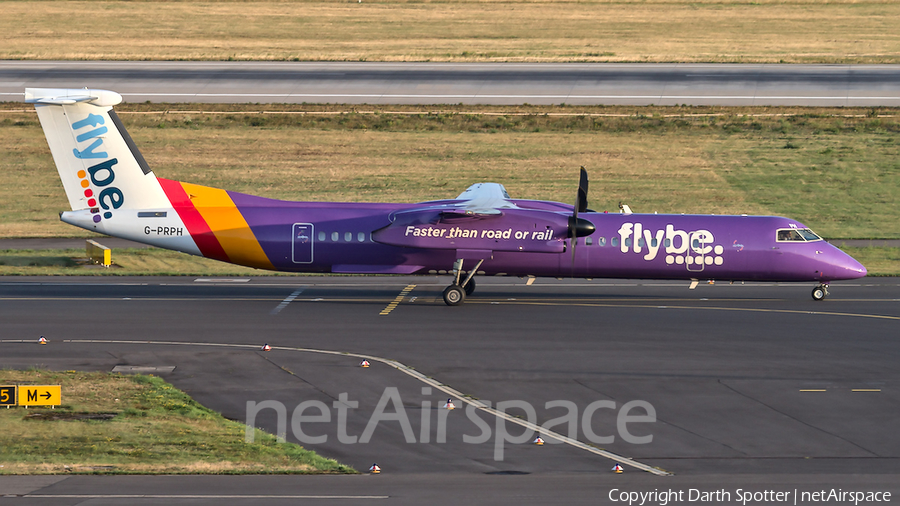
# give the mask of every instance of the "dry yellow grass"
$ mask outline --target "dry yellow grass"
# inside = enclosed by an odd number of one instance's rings
[[[900,3],[887,0],[778,1],[674,0],[514,1],[478,0],[465,2],[377,1],[355,2],[304,1],[300,2],[80,2],[40,1],[0,2],[0,59],[224,60],[397,61],[519,61],[542,62],[574,61],[619,62],[841,62],[896,63],[900,57],[900,31],[896,30],[896,20],[900,18]]]
[[[255,106],[231,106],[235,114],[180,113],[134,114],[128,112],[151,107],[140,104],[120,107],[123,120],[157,176],[278,199],[314,201],[414,202],[455,197],[471,184],[484,181],[502,182],[514,197],[572,202],[578,167],[583,164],[591,171],[591,208],[615,211],[622,200],[639,212],[665,212],[786,215],[798,219],[830,238],[890,238],[900,235],[898,212],[900,143],[895,142],[900,123],[893,113],[881,117],[873,110],[806,109],[790,116],[770,116],[760,107],[720,114],[709,108],[585,108],[586,113],[602,111],[613,116],[593,117],[579,114],[574,107],[540,108],[527,115],[429,114],[364,114],[312,115],[239,113]],[[0,159],[0,178],[17,196],[0,203],[0,237],[64,236],[84,233],[59,221],[56,213],[69,207],[41,131],[33,112],[4,113],[0,122],[0,147],[6,155]],[[575,113],[569,116],[548,116],[564,110]]]
[[[265,129],[241,127],[204,129],[160,128],[149,125],[128,128],[156,174],[160,177],[285,200],[332,201],[410,202],[452,198],[477,181],[502,182],[514,197],[563,201],[573,200],[578,166],[590,167],[593,186],[592,207],[616,211],[618,202],[624,200],[644,211],[679,211],[757,213],[763,210],[721,184],[704,152],[711,138],[680,137],[677,142],[651,141],[644,133],[540,132],[454,132],[346,130]],[[12,167],[1,177],[9,187],[25,189],[29,198],[0,204],[6,219],[0,221],[0,237],[64,236],[84,233],[59,221],[57,212],[68,209],[65,195],[39,126],[35,122],[27,127],[4,127],[20,155],[5,160]],[[132,117],[123,113],[129,124]]]

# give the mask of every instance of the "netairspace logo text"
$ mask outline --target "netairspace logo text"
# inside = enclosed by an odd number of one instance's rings
[[[741,489],[730,491],[725,489],[713,490],[704,490],[692,488],[681,490],[667,489],[642,492],[624,490],[616,488],[610,490],[608,498],[611,502],[622,503],[631,506],[647,506],[651,505],[666,506],[670,504],[687,503],[736,503],[745,506],[749,504],[789,504],[793,505],[815,503],[850,504],[854,505],[891,502],[891,492],[879,491],[849,491],[838,488],[814,491],[801,491],[797,489],[786,491],[767,490],[761,491],[752,491]]]

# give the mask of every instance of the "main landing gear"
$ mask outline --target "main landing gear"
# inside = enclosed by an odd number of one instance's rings
[[[466,278],[460,283],[462,271],[463,259],[457,259],[454,263],[453,269],[454,277],[454,283],[447,287],[443,292],[443,299],[446,304],[450,306],[456,306],[462,304],[465,300],[466,296],[471,295],[475,289],[475,281],[473,278],[478,269],[482,264],[484,260],[482,259],[478,261],[474,268],[469,271]]]
[[[822,300],[829,295],[828,288],[828,284],[819,284],[813,289],[811,293],[813,300],[818,301]]]

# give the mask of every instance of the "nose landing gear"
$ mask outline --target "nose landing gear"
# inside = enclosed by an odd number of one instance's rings
[[[466,294],[463,288],[454,284],[447,287],[443,292],[443,301],[449,306],[454,306],[462,304],[465,300]]]
[[[811,293],[813,300],[818,301],[822,300],[829,295],[828,288],[828,284],[819,284],[813,289]]]
[[[449,286],[444,290],[442,295],[445,303],[450,306],[457,306],[464,302],[467,295],[471,295],[475,289],[475,282],[473,278],[478,269],[484,261],[484,259],[479,260],[473,269],[469,271],[467,277],[460,283],[463,263],[463,259],[457,259],[454,263],[454,267],[453,271],[455,276],[454,283]]]

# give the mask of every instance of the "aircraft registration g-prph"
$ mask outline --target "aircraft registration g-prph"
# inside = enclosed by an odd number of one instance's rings
[[[512,199],[501,184],[479,182],[454,199],[408,204],[301,202],[281,201],[160,178],[153,173],[112,108],[123,99],[112,91],[81,89],[25,89],[26,102],[34,104],[72,209],[59,214],[62,221],[88,230],[231,263],[271,270],[314,273],[451,274],[454,278],[442,295],[448,305],[460,305],[475,289],[474,275],[492,275],[690,280],[693,289],[700,279],[740,281],[816,282],[811,296],[818,301],[827,295],[829,281],[865,277],[866,268],[795,220],[771,216],[685,215],[659,214],[597,213],[587,209],[587,174],[582,168],[575,206],[555,202]]]

